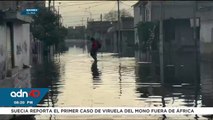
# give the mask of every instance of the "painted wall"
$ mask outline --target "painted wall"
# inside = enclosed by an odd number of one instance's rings
[[[14,24],[14,47],[13,45],[15,52],[15,66],[19,66],[17,67],[22,68],[23,64],[28,65],[30,64],[30,37],[29,24]]]
[[[139,22],[143,19],[141,19],[140,10],[139,6],[135,6],[134,9],[134,26],[136,26],[138,22]]]
[[[202,42],[208,43],[213,42],[212,34],[213,26],[213,21],[201,21],[201,25],[200,30],[201,35],[200,38]]]
[[[175,18],[188,18],[193,17],[193,4],[190,3],[190,1],[184,2],[180,1],[176,2],[172,1],[168,1],[167,4],[163,4],[163,17],[164,19]],[[160,19],[161,11],[160,7],[160,3],[155,1],[156,2],[152,1],[151,10],[149,13],[151,14],[151,21],[161,20]],[[151,7],[146,6],[149,8]]]
[[[213,21],[201,21],[200,34],[200,42],[201,44],[200,49],[201,51],[199,52],[204,53],[213,53]]]
[[[22,25],[23,27],[23,50],[24,48],[23,52],[24,50],[23,55],[23,59],[24,57],[23,62],[24,64],[29,65],[30,63],[30,47],[31,49],[30,44],[31,46],[30,41],[30,24],[24,24]]]

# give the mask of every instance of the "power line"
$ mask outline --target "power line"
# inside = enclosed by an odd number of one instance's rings
[[[94,2],[92,3],[87,3],[77,4],[65,5],[60,5],[63,7],[72,6],[81,5],[94,4],[101,3],[99,2]]]
[[[83,21],[87,22],[86,21],[88,20],[77,20],[79,21],[75,20],[77,21],[73,21],[65,22],[66,23],[81,23]],[[96,19],[100,19],[98,18],[93,18]]]
[[[112,7],[110,11],[112,11],[116,6],[116,2],[115,2],[113,7]]]
[[[80,1],[70,2],[70,1],[66,3],[64,1],[63,3],[67,4],[65,5],[72,4],[76,4],[74,3],[81,4],[93,3],[100,3],[102,1],[96,2],[98,1],[93,2],[89,2],[85,3],[85,1]],[[83,2],[84,3],[82,3],[82,2]]]
[[[75,21],[65,22],[68,23],[79,23],[77,22],[81,23],[83,21],[87,21],[85,20],[77,20],[79,21]]]
[[[104,3],[100,3],[102,4],[99,4],[85,8],[86,9],[88,9],[96,7],[102,5],[106,4]],[[86,12],[84,11],[74,10],[76,11],[71,11],[63,12],[64,15],[64,13],[73,12]],[[95,11],[99,11],[101,10],[97,10]],[[94,10],[93,9],[93,11],[94,11]]]
[[[107,4],[107,3],[104,3],[102,2],[101,4],[93,5],[93,6],[90,6],[88,8],[85,8],[85,9],[90,9],[92,7],[94,8],[94,7],[101,6],[101,5],[104,5]],[[108,2],[108,3],[110,3]]]
[[[90,16],[88,15],[82,14],[84,15],[61,15],[64,17],[77,17],[86,16]],[[98,13],[96,14],[92,14],[95,15],[100,15],[102,13]]]
[[[106,3],[102,3],[100,4],[96,4],[98,5],[91,6],[85,9],[85,10],[89,8],[94,7],[92,8],[102,5]],[[84,15],[80,15],[79,17],[84,16],[84,17],[89,15],[85,15],[85,13]],[[94,14],[92,15],[99,15],[103,13],[101,12],[102,13]],[[64,17],[69,17],[69,16],[65,15],[67,16],[61,15]],[[93,14],[89,11],[88,11],[91,15]],[[113,6],[112,10],[114,8]],[[99,11],[101,10],[96,10]],[[73,16],[70,16],[70,18],[71,17]],[[79,16],[74,16],[77,17]],[[109,2],[108,1],[108,3],[109,3]],[[94,11],[94,10],[93,9],[93,11]],[[78,10],[78,12],[79,12],[79,11]],[[85,12],[87,11],[84,11]],[[63,14],[64,14],[64,13],[63,12]],[[91,16],[90,15],[90,17],[91,17]],[[83,11],[82,11],[82,12],[83,12]]]
[[[131,6],[133,5],[129,5],[121,1],[122,4],[127,6]]]

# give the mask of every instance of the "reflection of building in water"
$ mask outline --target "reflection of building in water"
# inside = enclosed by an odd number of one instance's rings
[[[196,58],[194,42],[192,38],[193,34],[193,32],[190,25],[190,20],[188,19],[170,19],[164,21],[164,25],[165,37],[164,35],[165,40],[164,45],[164,74],[165,78],[164,81],[168,83],[175,83],[173,82],[180,83],[186,83],[190,82],[191,83],[195,83],[196,79]],[[156,50],[151,53],[151,58],[150,62],[152,62],[155,69],[158,70],[159,68],[159,54]],[[145,59],[147,55],[140,50],[138,50],[135,54],[137,61],[141,62],[142,61],[150,61]]]
[[[213,63],[205,61],[202,61],[201,64],[201,88],[202,98],[202,102],[203,106],[212,107],[213,107],[213,102],[212,104],[213,98],[213,73],[212,75],[213,71]]]
[[[49,92],[45,98],[43,102],[42,100],[39,106],[49,106],[53,107],[58,100],[57,97],[59,93],[58,89],[61,81],[59,81],[60,77],[64,76],[63,75],[61,76],[59,75],[63,73],[59,73],[60,69],[61,69],[59,64],[57,60],[51,61],[45,60],[43,63],[36,66],[32,69],[32,87],[35,88],[49,88]]]
[[[201,106],[201,104],[198,104],[201,98],[198,96],[200,96],[200,92],[199,85],[198,86],[191,84],[190,85],[191,81],[185,81],[185,83],[177,84],[177,82],[176,81],[171,79],[171,81],[165,81],[165,85],[162,85],[160,81],[157,76],[157,74],[155,78],[154,75],[153,68],[151,63],[141,64],[143,63],[137,63],[136,68],[136,91],[138,92],[140,100],[145,100],[148,106],[164,106],[169,107],[169,106],[173,107],[182,106],[191,106],[189,107],[197,106]],[[186,72],[183,77],[188,77]]]

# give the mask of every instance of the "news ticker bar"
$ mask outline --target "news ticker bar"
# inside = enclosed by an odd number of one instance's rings
[[[153,107],[155,108],[148,107],[150,108],[134,107],[1,107],[0,110],[0,114],[28,114],[32,115],[37,114],[55,114],[66,115],[64,114],[71,115],[101,115],[99,114],[104,115],[135,115],[154,114],[195,114],[206,115],[213,114],[213,107],[204,107],[200,108],[186,107],[181,107],[173,108],[175,107],[167,108],[159,108]]]

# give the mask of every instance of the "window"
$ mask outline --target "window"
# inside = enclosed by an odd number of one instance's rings
[[[145,21],[148,21],[149,19],[149,11],[146,7],[145,12]]]

